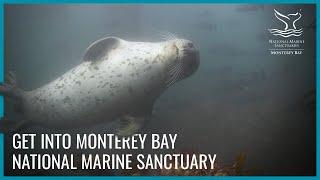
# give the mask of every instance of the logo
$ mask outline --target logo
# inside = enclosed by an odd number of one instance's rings
[[[302,28],[298,29],[297,28],[295,24],[298,20],[300,20],[302,16],[301,13],[297,12],[294,14],[283,15],[275,9],[274,10],[274,14],[277,19],[284,23],[284,29],[268,29],[270,33],[274,35],[275,36],[281,36],[285,38],[289,37],[294,36],[298,37],[302,35],[303,31],[303,29]]]
[[[268,29],[268,30],[273,36],[272,35],[273,38],[268,40],[269,48],[269,53],[272,55],[302,55],[304,51],[304,41],[305,40],[300,37],[303,33],[303,29],[301,28],[297,28],[296,24],[300,20],[302,16],[300,12],[301,12],[301,10],[293,14],[293,13],[285,15],[279,12],[275,9],[273,9],[274,11],[274,15],[281,23],[279,24],[283,25],[283,29]]]

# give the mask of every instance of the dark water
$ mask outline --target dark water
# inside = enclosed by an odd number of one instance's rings
[[[262,169],[265,175],[310,175],[315,173],[315,118],[314,99],[308,95],[315,89],[315,29],[310,26],[315,20],[315,6],[311,5],[267,5],[186,5],[178,4],[174,5],[59,5],[46,6],[12,5],[5,6],[5,70],[15,70],[21,87],[28,90],[44,85],[80,63],[85,50],[91,42],[110,35],[133,41],[161,41],[160,32],[167,31],[194,42],[200,49],[200,67],[193,76],[170,87],[156,102],[154,118],[147,126],[144,133],[178,133],[178,150],[189,150],[205,153],[217,153],[217,160],[225,164],[232,164],[236,155],[242,151],[247,155],[246,168]],[[270,55],[268,39],[274,38],[267,29],[282,25],[273,15],[274,8],[287,14],[301,9],[303,17],[296,25],[305,29],[301,38],[305,40],[304,54],[292,56]],[[107,126],[100,125],[91,130],[98,133]],[[11,111],[6,109],[6,113],[9,117]]]

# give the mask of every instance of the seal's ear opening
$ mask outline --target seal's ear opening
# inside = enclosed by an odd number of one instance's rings
[[[103,60],[108,59],[108,53],[113,49],[117,48],[120,43],[120,39],[115,37],[108,37],[96,41],[90,45],[87,49],[83,58],[84,61],[90,61],[95,62]]]

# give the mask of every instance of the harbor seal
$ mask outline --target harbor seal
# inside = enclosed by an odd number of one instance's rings
[[[39,88],[29,91],[24,91],[17,86],[15,75],[12,73],[8,73],[6,80],[0,87],[0,93],[6,97],[14,100],[16,109],[22,114],[24,120],[19,122],[19,127],[28,123],[33,123],[47,127],[56,128],[84,127],[104,122],[108,122],[119,120],[120,124],[117,133],[120,135],[128,135],[138,131],[143,127],[146,122],[150,119],[154,102],[166,89],[175,83],[193,74],[197,69],[199,65],[199,51],[191,41],[183,39],[174,39],[158,42],[131,42],[115,37],[107,37],[94,42],[87,49],[83,57],[83,62],[70,70],[55,80]]]

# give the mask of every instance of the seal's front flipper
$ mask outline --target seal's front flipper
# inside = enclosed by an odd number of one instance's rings
[[[117,130],[117,135],[122,136],[129,136],[137,132],[142,129],[146,121],[147,117],[136,117],[128,115],[125,115],[120,118],[120,124],[118,129]]]
[[[121,41],[119,38],[113,37],[108,37],[96,41],[90,45],[87,49],[83,58],[84,61],[98,62],[103,60],[108,59],[108,57],[110,54],[110,52],[118,47]]]
[[[20,100],[22,98],[22,94],[23,92],[19,87],[18,89],[18,85],[15,74],[11,71],[10,72],[6,74],[5,78],[5,82],[1,84],[0,85],[0,94],[15,100]]]
[[[0,95],[3,95],[4,97],[14,101],[14,107],[16,112],[21,113],[23,112],[22,102],[24,91],[18,87],[18,85],[17,80],[15,75],[12,71],[8,71],[10,72],[6,74],[5,78],[5,82],[0,84]]]

